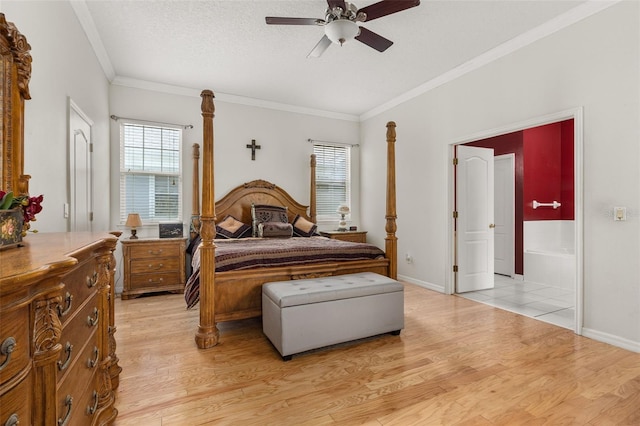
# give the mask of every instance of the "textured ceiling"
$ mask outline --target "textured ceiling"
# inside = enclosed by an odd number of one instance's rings
[[[361,24],[395,42],[386,52],[380,53],[356,40],[341,46],[331,45],[321,58],[307,59],[307,55],[323,35],[323,28],[315,26],[274,26],[265,24],[265,16],[323,18],[327,1],[238,0],[216,1],[177,0],[169,1],[113,1],[87,0],[85,4],[98,35],[117,78],[166,84],[198,90],[208,88],[216,92],[324,111],[359,116],[544,23],[585,2],[570,0],[501,0],[422,0],[421,6]],[[353,1],[359,9],[376,2],[371,0]]]

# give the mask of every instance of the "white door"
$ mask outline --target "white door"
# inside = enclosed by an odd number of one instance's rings
[[[515,213],[514,209],[515,187],[515,154],[506,154],[494,157],[494,170],[495,180],[494,184],[495,192],[495,204],[494,217],[495,221],[494,244],[494,261],[495,273],[513,277],[515,272],[514,231]]]
[[[458,214],[456,222],[456,263],[458,267],[456,289],[458,293],[493,288],[494,284],[494,160],[494,149],[457,145],[456,186],[456,210]]]
[[[69,150],[70,166],[69,171],[70,193],[70,230],[75,232],[82,231],[91,231],[92,211],[92,170],[91,155],[92,151],[91,142],[91,129],[92,121],[85,116],[71,100],[69,111],[70,120],[69,125]]]

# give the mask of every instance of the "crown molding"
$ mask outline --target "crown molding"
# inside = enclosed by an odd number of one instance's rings
[[[471,60],[466,62],[439,76],[359,116],[361,122],[380,114],[410,100],[482,67],[554,33],[559,31],[602,11],[618,3],[623,0],[590,0],[585,3],[570,10],[502,44]]]
[[[253,98],[217,92],[214,91],[216,100],[230,103],[302,114],[355,122],[359,122],[359,116],[334,112],[269,101]],[[126,77],[116,76],[111,83],[115,85],[165,93],[200,98],[201,89],[190,88],[130,78]]]

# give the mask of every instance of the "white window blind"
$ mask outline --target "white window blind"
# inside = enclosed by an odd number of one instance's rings
[[[318,219],[332,219],[339,216],[336,210],[340,204],[345,204],[350,205],[351,185],[350,179],[351,165],[351,147],[347,145],[336,145],[321,143],[314,143],[314,153],[316,156],[316,207]]]
[[[182,221],[181,170],[181,160],[182,132],[180,128],[132,123],[121,123],[120,131],[120,222],[124,223],[129,213],[134,212],[139,213],[143,222]]]

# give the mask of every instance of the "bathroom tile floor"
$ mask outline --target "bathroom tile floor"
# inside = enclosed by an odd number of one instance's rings
[[[570,329],[574,329],[575,319],[575,291],[567,290],[531,282],[516,280],[509,277],[496,274],[493,289],[482,290],[457,294],[459,296],[523,315],[535,318],[559,326]]]

